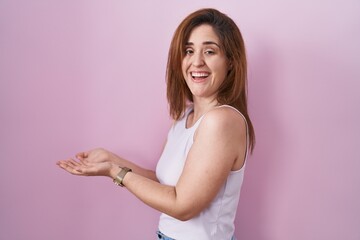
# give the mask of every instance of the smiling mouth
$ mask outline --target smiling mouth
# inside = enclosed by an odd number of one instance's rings
[[[192,75],[193,80],[198,81],[200,81],[206,79],[210,74],[207,72],[191,72],[191,77]]]

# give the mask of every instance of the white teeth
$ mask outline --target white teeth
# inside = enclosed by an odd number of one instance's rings
[[[191,73],[192,77],[206,77],[210,75],[208,73],[204,73],[200,72],[202,73],[193,72]]]

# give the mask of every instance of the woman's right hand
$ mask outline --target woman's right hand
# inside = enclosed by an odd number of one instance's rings
[[[131,168],[133,172],[145,177],[153,180],[158,181],[155,173],[153,170],[145,169],[113,153],[102,148],[97,148],[92,150],[83,152],[76,154],[74,159],[70,159],[58,161],[57,165],[68,172],[75,175],[90,176],[108,176],[114,178],[119,171],[119,167],[126,167]]]
[[[59,161],[57,164],[66,171],[75,175],[90,176],[106,176],[113,177],[114,171],[118,171],[118,166],[114,162],[116,156],[110,152],[102,148],[98,148],[87,152],[83,152],[76,154],[76,159],[71,159]]]

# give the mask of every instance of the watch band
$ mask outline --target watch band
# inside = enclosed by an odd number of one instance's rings
[[[125,167],[124,166],[121,170],[113,180],[114,183],[119,186],[124,187],[123,183],[122,183],[125,176],[128,172],[132,172],[133,171],[129,168]]]

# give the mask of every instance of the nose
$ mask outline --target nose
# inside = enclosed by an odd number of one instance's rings
[[[200,52],[196,53],[195,54],[194,52],[193,57],[192,65],[196,67],[203,66],[205,63],[203,54]]]

